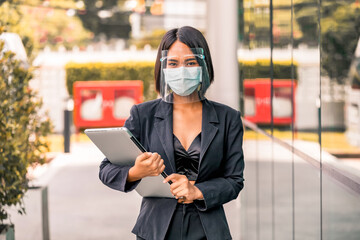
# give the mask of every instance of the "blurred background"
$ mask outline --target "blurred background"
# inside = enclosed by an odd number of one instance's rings
[[[223,1],[201,0],[89,0],[85,1],[59,0],[18,0],[6,1],[0,0],[1,30],[0,40],[4,42],[2,53],[12,51],[25,69],[33,74],[28,86],[43,100],[38,116],[47,116],[52,125],[52,133],[44,138],[49,147],[43,164],[28,164],[27,175],[29,186],[23,201],[27,214],[19,216],[15,207],[8,207],[11,218],[5,221],[15,223],[15,239],[135,239],[130,232],[138,213],[141,199],[135,192],[125,195],[107,188],[98,179],[98,167],[103,156],[83,133],[84,128],[122,126],[127,118],[132,105],[157,98],[153,74],[157,48],[164,33],[173,28],[189,25],[199,29],[208,40],[215,69],[215,80],[206,97],[229,105],[241,111],[244,123],[245,187],[237,199],[225,205],[233,239],[360,239],[360,0],[231,0]]]

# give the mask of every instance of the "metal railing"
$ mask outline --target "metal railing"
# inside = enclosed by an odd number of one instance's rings
[[[341,183],[349,189],[360,195],[360,177],[357,176],[343,169],[338,168],[329,163],[321,162],[313,157],[298,149],[292,145],[272,135],[260,128],[255,124],[245,119],[242,119],[244,126],[271,139],[274,142],[280,145],[305,161],[318,170],[321,171],[336,180]]]

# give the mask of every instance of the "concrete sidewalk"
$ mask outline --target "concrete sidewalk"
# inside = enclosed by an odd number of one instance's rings
[[[127,194],[110,189],[101,183],[98,177],[99,164],[105,156],[90,142],[85,143],[72,143],[70,154],[60,154],[50,163],[36,169],[32,174],[37,178],[30,183],[39,186],[48,186],[49,231],[51,240],[65,240],[118,239],[136,239],[131,232],[140,208],[141,198],[135,191]],[[291,153],[279,145],[268,141],[258,141],[246,140],[244,144],[244,150],[246,166],[245,171],[245,188],[240,195],[244,198],[243,205],[247,205],[241,219],[251,223],[254,219],[256,206],[252,206],[257,202],[252,198],[255,190],[256,177],[255,165],[261,162],[259,173],[264,181],[260,184],[264,201],[269,198],[270,193],[265,193],[271,189],[270,166],[272,155],[276,163],[276,185],[283,197],[291,193],[290,182],[286,181],[286,176],[291,179]],[[25,197],[25,206],[28,214],[24,216],[18,215],[16,211],[12,211],[12,220],[15,225],[16,240],[42,239],[41,208],[41,195],[39,190],[29,190]],[[318,197],[319,193],[311,191],[318,188],[318,174],[316,170],[299,158],[295,156],[296,170],[301,176],[305,176],[309,184],[303,184],[303,180],[298,181],[296,194],[310,200]],[[246,224],[248,229],[240,229],[240,197],[224,206],[225,208],[233,239],[240,239],[240,230],[247,236],[255,233],[255,229],[251,227],[256,225]],[[315,158],[320,157],[320,150],[318,145],[310,142],[299,141],[294,144],[301,149],[306,149],[306,153]],[[314,211],[312,204],[299,206],[304,215],[299,218],[309,224],[308,228],[318,225],[312,223],[312,212],[319,212],[317,207]],[[338,160],[327,153],[323,153],[322,161],[334,164],[341,164]],[[288,218],[284,217],[279,220],[284,226],[291,223],[291,215],[287,214]],[[291,213],[291,203],[281,205],[282,212]],[[310,189],[302,189],[303,186],[314,186]],[[263,218],[269,221],[270,212]],[[327,190],[331,193],[343,190]],[[286,234],[285,227],[281,234]],[[329,180],[324,181],[326,187]],[[332,184],[329,186],[338,187]]]
[[[35,171],[35,173],[39,177],[30,183],[39,186],[48,186],[49,227],[51,240],[69,239],[134,239],[133,235],[130,231],[136,219],[137,214],[139,210],[141,199],[136,192],[125,194],[108,188],[101,183],[98,177],[98,168],[103,156],[91,143],[72,144],[72,153],[58,155],[51,163],[46,165]],[[13,211],[12,220],[15,225],[15,234],[17,240],[26,239],[41,239],[41,205],[40,192],[36,190],[29,190],[25,197],[25,204],[28,214],[24,216],[20,216]]]
[[[62,240],[121,239],[135,239],[135,235],[130,232],[135,223],[140,208],[141,198],[135,191],[125,194],[111,189],[102,184],[98,177],[98,173],[99,165],[103,157],[102,153],[91,143],[79,143],[71,145],[71,154],[60,154],[50,163],[38,169],[33,173],[38,178],[31,182],[35,185],[48,186],[49,227],[51,240]],[[26,195],[25,200],[25,205],[28,214],[24,216],[18,215],[14,210],[12,216],[12,220],[15,225],[15,234],[17,240],[22,240],[41,239],[42,234],[41,221],[41,199],[39,190],[29,190]],[[239,234],[240,224],[239,219],[240,215],[239,211],[240,205],[239,199],[226,205],[227,214],[234,239],[239,239]]]

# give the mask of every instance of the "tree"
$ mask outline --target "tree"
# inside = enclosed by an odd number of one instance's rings
[[[45,159],[45,154],[48,150],[48,145],[44,138],[51,130],[51,122],[45,114],[40,114],[41,101],[33,90],[29,88],[29,82],[32,77],[31,69],[26,69],[20,61],[16,59],[14,53],[9,51],[1,54],[0,59],[0,153],[0,224],[9,217],[5,207],[16,206],[21,214],[25,212],[22,199],[27,189],[27,177],[26,179],[27,168],[30,164],[43,163]],[[4,43],[0,41],[0,53],[3,48]],[[5,27],[1,25],[0,35]]]
[[[142,38],[138,39],[132,39],[130,42],[130,44],[134,44],[138,49],[142,49],[143,48],[147,45],[150,45],[151,48],[156,49],[157,49],[160,43],[162,38],[166,32],[166,30],[160,29],[156,29],[158,30],[153,30],[151,33],[145,34]]]
[[[75,46],[81,47],[93,39],[93,35],[90,31],[85,30],[80,19],[76,16],[72,16],[71,13],[75,14],[75,2],[71,1],[48,1],[49,5],[44,6],[43,1],[35,0],[25,0],[21,1],[17,0],[12,0],[0,3],[0,26],[7,26],[4,31],[16,33],[20,35],[27,51],[28,58],[32,59],[35,54],[46,46],[54,49],[59,47],[61,45],[68,49],[70,49]]]
[[[121,38],[128,39],[130,34],[131,28],[129,21],[129,17],[131,12],[121,10],[121,5],[119,5],[118,1],[108,0],[88,0],[84,1],[85,5],[85,11],[78,11],[78,15],[83,23],[84,27],[93,32],[95,36],[99,36],[103,33],[108,39],[113,38]]]
[[[360,7],[356,4],[354,0],[334,1],[336,0],[323,0],[321,3],[321,19],[320,17],[321,31],[320,41],[321,47],[321,65],[323,73],[327,74],[332,79],[341,84],[345,84],[351,63],[360,34]],[[318,13],[318,2],[313,0],[297,0],[294,5],[295,18],[300,27],[303,34],[303,38],[299,40],[311,46],[317,46],[319,43],[318,22],[319,18]]]
[[[322,68],[331,79],[335,79],[339,83],[344,84],[347,80],[351,63],[354,57],[355,50],[360,36],[360,8],[354,8],[351,4],[343,3],[341,4],[328,2],[323,6],[324,16],[322,19],[321,32],[322,65]],[[331,14],[325,14],[328,8]]]
[[[318,0],[295,0],[294,3],[294,17],[300,28],[302,34],[302,38],[294,39],[297,43],[304,43],[310,46],[318,46],[319,35],[318,32],[318,19],[319,15],[318,6]]]

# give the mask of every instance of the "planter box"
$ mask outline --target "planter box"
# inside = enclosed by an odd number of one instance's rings
[[[0,240],[14,240],[15,238],[14,229],[14,225],[5,225],[5,228],[4,225],[0,225]]]

